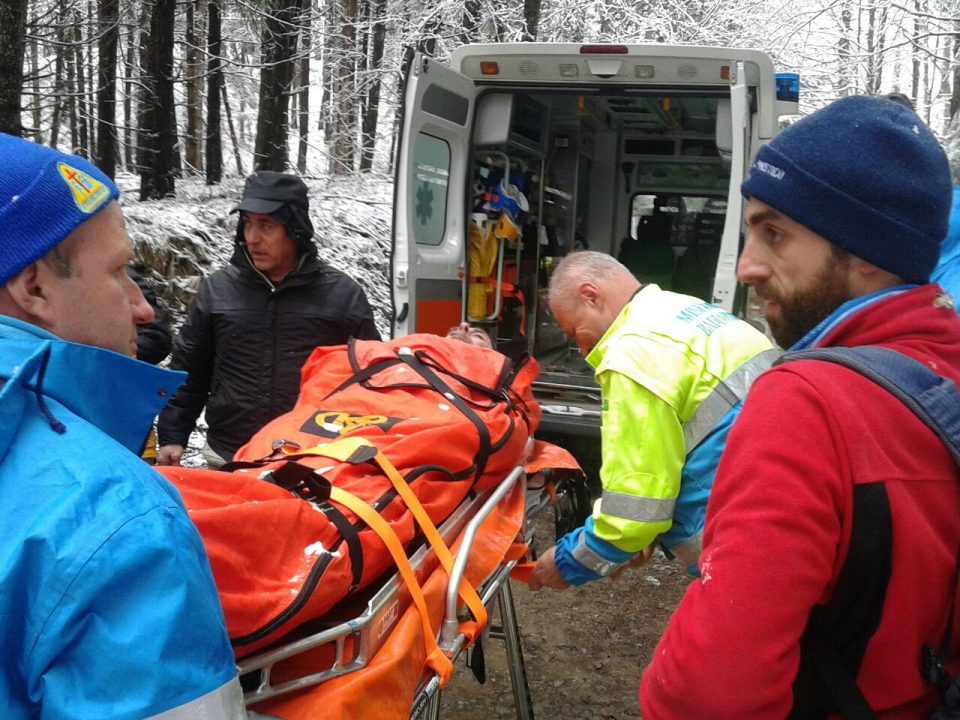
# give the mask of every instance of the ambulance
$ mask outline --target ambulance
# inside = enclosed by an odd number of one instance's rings
[[[443,333],[464,320],[487,331],[498,350],[512,357],[529,352],[543,369],[535,391],[544,412],[540,436],[580,450],[585,466],[600,460],[583,456],[599,448],[600,395],[591,369],[552,318],[545,298],[551,270],[564,255],[581,248],[614,254],[644,282],[703,298],[750,320],[752,302],[736,278],[736,265],[744,235],[744,202],[738,189],[757,149],[778,131],[782,118],[798,113],[799,76],[776,72],[769,56],[757,50],[698,46],[522,43],[464,45],[453,52],[447,64],[415,52],[406,57],[403,110],[396,170],[391,267],[393,337],[419,332]]]

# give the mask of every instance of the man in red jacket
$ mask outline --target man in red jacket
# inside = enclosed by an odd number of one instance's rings
[[[960,474],[943,442],[898,399],[854,371],[825,361],[799,360],[774,367],[755,382],[726,444],[707,511],[699,578],[689,587],[643,676],[639,693],[644,719],[765,719],[787,717],[837,717],[838,703],[824,678],[853,677],[874,718],[928,718],[937,702],[936,690],[920,674],[921,647],[940,644],[952,606],[954,568],[960,541]],[[775,338],[785,348],[880,345],[917,359],[938,374],[960,383],[960,324],[950,297],[928,279],[946,231],[952,197],[946,156],[931,132],[908,106],[886,99],[848,96],[791,126],[760,150],[743,185],[749,234],[738,267],[739,280],[754,287]],[[837,665],[819,673],[808,627],[811,616],[829,620],[826,643]],[[839,579],[849,555],[861,577]],[[953,640],[949,674],[959,671],[957,640]]]

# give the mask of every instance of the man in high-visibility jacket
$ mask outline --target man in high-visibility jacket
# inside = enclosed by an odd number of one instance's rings
[[[571,253],[560,262],[550,279],[549,306],[563,332],[575,341],[594,371],[602,393],[602,466],[600,470],[602,493],[585,525],[565,535],[537,561],[530,583],[530,588],[576,586],[611,574],[642,552],[648,558],[656,541],[696,575],[706,503],[726,436],[750,383],[773,362],[777,354],[767,337],[746,322],[716,306],[693,297],[665,291],[655,284],[641,285],[627,268],[607,254],[588,251]]]

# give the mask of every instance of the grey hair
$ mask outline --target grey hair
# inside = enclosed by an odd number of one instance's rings
[[[599,282],[622,277],[626,279],[633,279],[632,273],[621,263],[612,256],[601,252],[585,250],[571,253],[563,258],[553,271],[550,279],[548,291],[548,302],[552,305],[564,299],[572,283],[589,280]]]

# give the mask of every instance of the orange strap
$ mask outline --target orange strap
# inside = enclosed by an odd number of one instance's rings
[[[450,552],[430,518],[406,481],[384,455],[379,451],[375,459],[414,516],[448,576],[452,575],[454,560]],[[475,621],[462,623],[460,629],[467,639],[468,643],[473,641],[478,633],[487,623],[487,611],[475,589],[464,577],[458,589],[458,594],[473,614]]]
[[[511,578],[524,583],[529,584],[532,572],[536,564],[535,562],[526,562],[515,565],[510,574]]]
[[[375,451],[373,459],[388,478],[413,515],[449,577],[452,573],[454,561],[452,556],[432,521],[415,494],[402,476],[390,462],[388,458],[366,439],[357,437],[345,437],[325,445],[304,449],[280,448],[286,455],[311,455],[327,457],[342,461],[349,461],[355,457],[362,457],[365,451]],[[470,610],[474,617],[475,621],[462,623],[459,628],[469,643],[473,642],[479,632],[487,623],[487,611],[475,589],[464,577],[458,589],[458,594]]]
[[[445,685],[452,673],[453,666],[451,661],[438,646],[423,593],[401,543],[387,521],[382,518],[379,513],[359,498],[337,487],[332,487],[330,498],[348,508],[364,521],[381,539],[391,554],[418,610],[422,624],[426,654],[426,663],[439,677],[441,685]]]

